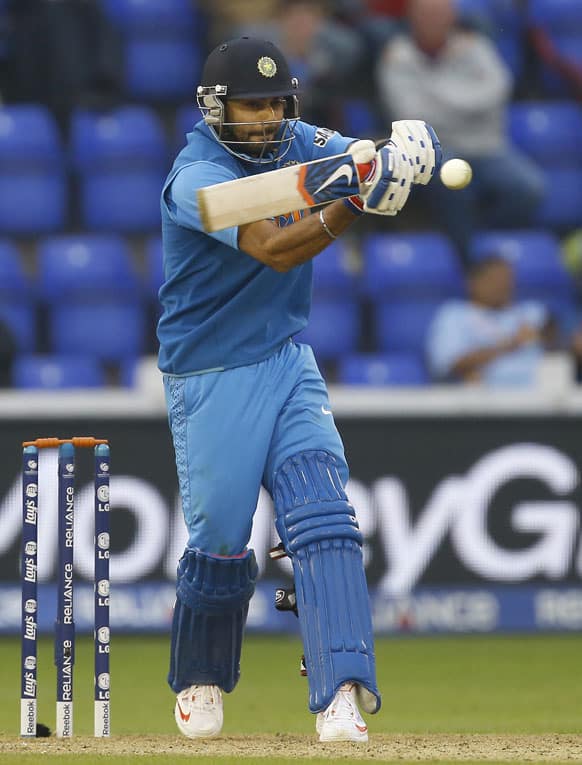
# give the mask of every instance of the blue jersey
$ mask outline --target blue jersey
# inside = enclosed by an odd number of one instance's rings
[[[164,282],[159,292],[163,312],[158,325],[159,367],[165,374],[182,375],[230,368],[258,362],[272,355],[289,339],[305,328],[310,310],[312,270],[311,262],[300,265],[285,273],[279,273],[238,249],[238,228],[234,227],[209,234],[203,231],[196,200],[195,189],[241,177],[344,152],[353,139],[301,122],[296,124],[296,137],[282,161],[261,166],[239,160],[224,149],[204,122],[199,122],[187,137],[187,144],[178,155],[163,188],[161,203],[164,262]],[[276,219],[279,226],[287,225],[303,215],[303,211],[289,211],[289,215]]]

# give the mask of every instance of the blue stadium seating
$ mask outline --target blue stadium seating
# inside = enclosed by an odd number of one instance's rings
[[[384,126],[369,101],[364,99],[353,98],[351,99],[345,99],[342,104],[342,116],[343,127],[342,131],[344,135],[359,138],[371,138],[379,136],[386,133],[386,126]]]
[[[162,240],[160,235],[156,237],[150,237],[146,243],[145,252],[146,267],[145,282],[146,294],[155,300],[157,300],[158,291],[164,281],[163,266],[163,259]]]
[[[123,238],[113,235],[92,235],[88,234],[46,238],[38,245],[38,284],[40,296],[49,303],[65,300],[78,299],[86,300],[92,296],[99,298],[115,296],[135,297],[140,294],[141,286],[134,268],[127,242]]]
[[[160,225],[160,194],[169,165],[167,144],[159,116],[151,108],[127,106],[107,113],[78,111],[74,114],[71,127],[71,143],[74,166],[80,177],[80,206],[84,226],[93,231],[110,231],[126,233],[136,233],[158,229]]]
[[[357,287],[359,267],[356,254],[351,250],[347,240],[335,240],[321,253],[313,261],[313,291],[316,296],[334,296],[338,297],[342,295],[349,297],[354,295]]]
[[[582,106],[572,101],[530,101],[511,104],[509,108],[509,129],[511,137],[515,144],[541,165],[549,166],[553,170],[557,165],[571,168],[573,164],[582,165]],[[552,182],[552,189],[556,185]]]
[[[10,234],[23,235],[57,231],[65,225],[67,214],[67,190],[62,147],[55,120],[45,107],[32,105],[13,105],[0,108],[0,231]]]
[[[0,239],[0,301],[9,298],[22,300],[32,297],[32,287],[30,279],[24,270],[22,258],[19,250],[13,241],[6,239]]]
[[[427,331],[435,313],[442,303],[442,300],[429,299],[425,300],[403,301],[392,301],[385,303],[379,303],[374,306],[374,318],[377,346],[380,351],[393,352],[410,352],[423,355]]]
[[[175,144],[177,149],[181,149],[186,144],[186,134],[192,132],[193,126],[202,119],[202,115],[198,107],[191,103],[180,106],[176,111],[175,122]]]
[[[366,237],[363,244],[363,265],[362,286],[364,294],[375,299],[383,298],[454,297],[464,294],[463,274],[459,258],[447,237],[438,233],[420,233],[418,234],[373,234]]]
[[[343,355],[355,351],[360,337],[361,323],[359,304],[355,300],[350,301],[343,298],[335,299],[323,298],[313,302],[309,324],[296,338],[297,342],[303,342],[311,345],[318,360],[325,361],[337,359]]]
[[[202,20],[196,9],[195,3],[190,0],[104,0],[104,6],[110,18],[125,32],[140,32],[149,31],[166,32],[170,31],[177,32],[193,31]]]
[[[530,0],[528,7],[528,17],[530,22],[544,28],[552,34],[571,34],[582,33],[582,4],[577,0]]]
[[[111,171],[105,170],[87,173],[83,179],[80,198],[83,223],[90,231],[113,231],[118,233],[137,234],[159,230],[161,224],[160,209],[160,197],[165,174],[154,170],[141,170]]]
[[[68,190],[64,174],[60,172],[5,171],[0,168],[0,233],[21,236],[52,233],[62,230],[67,222]]]
[[[146,106],[131,106],[127,105],[108,112],[98,112],[76,109],[71,118],[71,152],[74,166],[77,171],[136,168],[144,166],[148,168],[166,166],[169,156],[169,151],[163,126],[160,118],[154,110]]]
[[[0,320],[4,322],[13,335],[17,348],[23,351],[32,351],[36,344],[36,307],[33,288],[30,278],[24,271],[19,250],[10,240],[0,240]]]
[[[555,47],[557,52],[582,68],[582,4],[577,0],[531,0],[527,11],[529,23],[533,26],[543,29],[548,35]],[[566,81],[558,74],[547,67],[542,67],[542,82],[547,93],[552,96],[566,95],[570,92]]]
[[[341,359],[338,370],[338,382],[343,384],[377,386],[421,386],[429,383],[429,377],[421,355],[413,353],[388,353],[384,354],[354,354]]]
[[[31,352],[36,349],[37,341],[37,333],[36,328],[37,316],[35,306],[30,302],[2,296],[0,300],[0,320],[4,322],[11,331],[18,350],[22,352]]]
[[[105,385],[105,375],[102,367],[96,358],[92,356],[49,355],[23,354],[16,357],[12,370],[12,379],[14,387],[22,389],[48,389],[97,388]]]
[[[157,102],[182,100],[192,98],[199,78],[202,62],[200,46],[205,30],[203,13],[197,11],[195,4],[189,0],[106,0],[105,6],[112,20],[118,25],[124,37],[125,59],[125,71],[124,75],[126,91],[131,98]]]
[[[577,67],[578,70],[582,70],[582,32],[574,34],[569,34],[561,36],[556,36],[552,41],[558,54],[562,56],[564,60]],[[566,78],[548,66],[542,65],[541,70],[541,78],[544,90],[550,97],[571,97],[573,93],[572,88],[569,84]]]
[[[582,226],[582,166],[578,168],[559,168],[547,171],[546,192],[537,216],[540,224],[551,227],[564,232],[570,229]]]
[[[160,102],[166,101],[173,102],[182,101],[189,96],[193,98],[196,86],[199,81],[202,63],[202,54],[192,38],[174,38],[140,37],[126,41],[125,85],[129,96],[136,99]]]
[[[0,168],[11,167],[32,170],[55,170],[61,167],[63,160],[63,148],[56,121],[49,110],[42,105],[30,104],[20,104],[16,105],[3,105],[0,109]]]
[[[516,294],[518,298],[536,297],[559,298],[568,299],[572,297],[574,284],[561,259],[559,240],[549,231],[540,230],[532,231],[492,232],[483,232],[476,235],[471,242],[471,259],[477,259],[494,254],[507,258],[513,265],[516,282]]]
[[[49,330],[51,351],[60,354],[88,354],[104,362],[122,362],[127,359],[142,355],[145,342],[145,312],[140,304],[126,301],[112,302],[105,302],[70,304],[65,303],[53,305],[49,312]]]

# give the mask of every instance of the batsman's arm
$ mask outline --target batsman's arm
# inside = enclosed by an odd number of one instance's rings
[[[279,272],[286,272],[298,265],[305,263],[317,255],[328,246],[333,239],[341,235],[358,218],[358,213],[350,209],[341,201],[336,201],[316,213],[303,218],[289,226],[280,229],[272,220],[264,220],[239,226],[238,243],[240,249],[259,261]]]
[[[303,218],[289,226],[280,228],[270,219],[238,225],[238,243],[241,250],[277,271],[285,272],[300,264],[307,262],[322,251],[331,241],[339,236],[361,215],[362,211],[358,205],[346,198],[336,200],[318,212]],[[372,141],[359,141],[351,145],[348,152],[353,158],[359,174],[361,188],[363,180],[375,165],[376,149]]]

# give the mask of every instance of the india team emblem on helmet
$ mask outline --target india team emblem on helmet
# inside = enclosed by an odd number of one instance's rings
[[[258,60],[257,65],[258,69],[261,74],[268,78],[274,77],[277,72],[277,66],[275,62],[271,57],[267,56],[263,56]]]

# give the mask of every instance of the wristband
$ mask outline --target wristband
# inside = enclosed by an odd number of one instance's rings
[[[364,214],[364,205],[363,201],[359,195],[353,195],[353,196],[345,198],[342,201],[345,206],[354,214],[358,216]]]
[[[325,221],[323,207],[319,213],[319,220],[322,227],[325,232],[329,237],[329,238],[333,240],[337,239],[337,237],[331,230]]]

